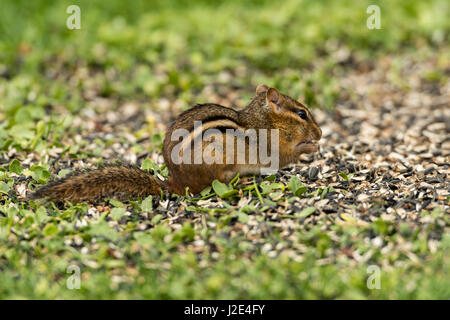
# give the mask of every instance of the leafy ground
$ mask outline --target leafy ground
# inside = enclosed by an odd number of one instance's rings
[[[133,6],[118,0],[105,2],[80,1],[83,29],[70,31],[65,28],[67,1],[6,1],[1,2],[0,26],[0,298],[228,298],[299,299],[331,298],[450,299],[449,256],[449,170],[450,150],[449,129],[450,73],[448,1],[380,1],[382,30],[366,29],[368,2],[336,1],[283,1],[283,5],[270,2],[243,1],[180,3],[133,1]],[[243,108],[258,83],[267,83],[292,96],[301,98],[312,107],[324,134],[320,152],[269,177],[241,177],[229,185],[215,184],[200,195],[152,197],[123,202],[111,199],[99,204],[68,204],[62,208],[43,201],[22,201],[27,192],[73,169],[119,160],[135,163],[163,178],[168,176],[160,154],[165,125],[181,111],[198,102],[210,102]],[[369,266],[377,266],[381,276],[380,289],[368,289],[367,280],[373,274]],[[80,290],[67,288],[73,274],[73,265],[80,269]]]

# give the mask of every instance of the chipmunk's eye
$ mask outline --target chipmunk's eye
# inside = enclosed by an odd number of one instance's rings
[[[296,113],[304,120],[307,120],[308,116],[307,118],[307,114],[306,111],[302,110],[300,110]]]

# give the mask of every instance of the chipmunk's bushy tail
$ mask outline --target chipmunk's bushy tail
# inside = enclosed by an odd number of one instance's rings
[[[74,202],[87,201],[93,201],[107,197],[129,198],[136,197],[144,197],[150,195],[159,195],[161,190],[165,189],[164,183],[153,176],[137,167],[126,165],[109,165],[101,168],[75,174],[69,177],[51,183],[39,189],[30,195],[27,199],[47,198],[58,201],[70,201]]]

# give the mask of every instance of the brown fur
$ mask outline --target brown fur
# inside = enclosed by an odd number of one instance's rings
[[[49,184],[39,189],[28,197],[32,199],[47,197],[53,200],[78,202],[83,201],[94,201],[106,197],[115,197],[119,198],[136,197],[144,197],[153,194],[159,194],[165,187],[163,183],[148,173],[143,171],[137,167],[125,165],[111,165],[96,169],[77,173],[64,179],[59,180]]]
[[[191,153],[192,164],[184,163],[177,164],[172,161],[171,152],[180,141],[171,141],[172,133],[177,129],[186,129],[190,134],[191,140],[187,143],[193,143],[193,138],[198,134],[194,132],[194,121],[202,121],[203,131],[209,128],[218,128],[222,133],[222,140],[226,141],[225,129],[279,129],[279,166],[283,167],[290,163],[295,162],[302,153],[310,153],[316,151],[317,146],[301,143],[310,140],[319,140],[322,133],[307,107],[300,102],[280,93],[276,89],[261,85],[256,90],[256,95],[244,109],[239,111],[216,104],[202,104],[182,113],[168,128],[163,145],[163,155],[171,177],[167,182],[163,182],[136,167],[128,166],[109,166],[83,173],[55,182],[40,189],[33,194],[32,198],[48,197],[54,200],[65,200],[74,201],[93,200],[109,196],[130,197],[145,196],[151,194],[160,194],[161,190],[166,189],[172,193],[184,194],[187,186],[192,194],[198,193],[216,179],[226,183],[238,173],[242,175],[257,174],[263,165],[259,163],[253,164],[248,163],[250,149],[248,139],[244,140],[246,145],[245,164],[237,164],[237,153],[231,164],[226,162],[226,147],[224,142],[223,151],[223,164],[214,163],[210,164],[205,163],[195,164]],[[309,119],[304,120],[296,113],[304,109]],[[269,137],[267,149],[271,151],[270,139]],[[204,151],[207,145],[203,144],[200,151]]]

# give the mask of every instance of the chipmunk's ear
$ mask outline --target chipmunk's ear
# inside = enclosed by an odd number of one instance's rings
[[[304,101],[302,97],[298,97],[297,101],[301,104],[304,105]]]
[[[259,95],[259,94],[267,92],[267,91],[269,88],[267,85],[263,84],[259,84],[256,89],[256,94]]]
[[[266,93],[266,98],[269,105],[272,109],[274,111],[278,113],[281,109],[281,105],[282,97],[279,91],[275,88],[271,88],[273,87],[269,88],[268,89]]]

